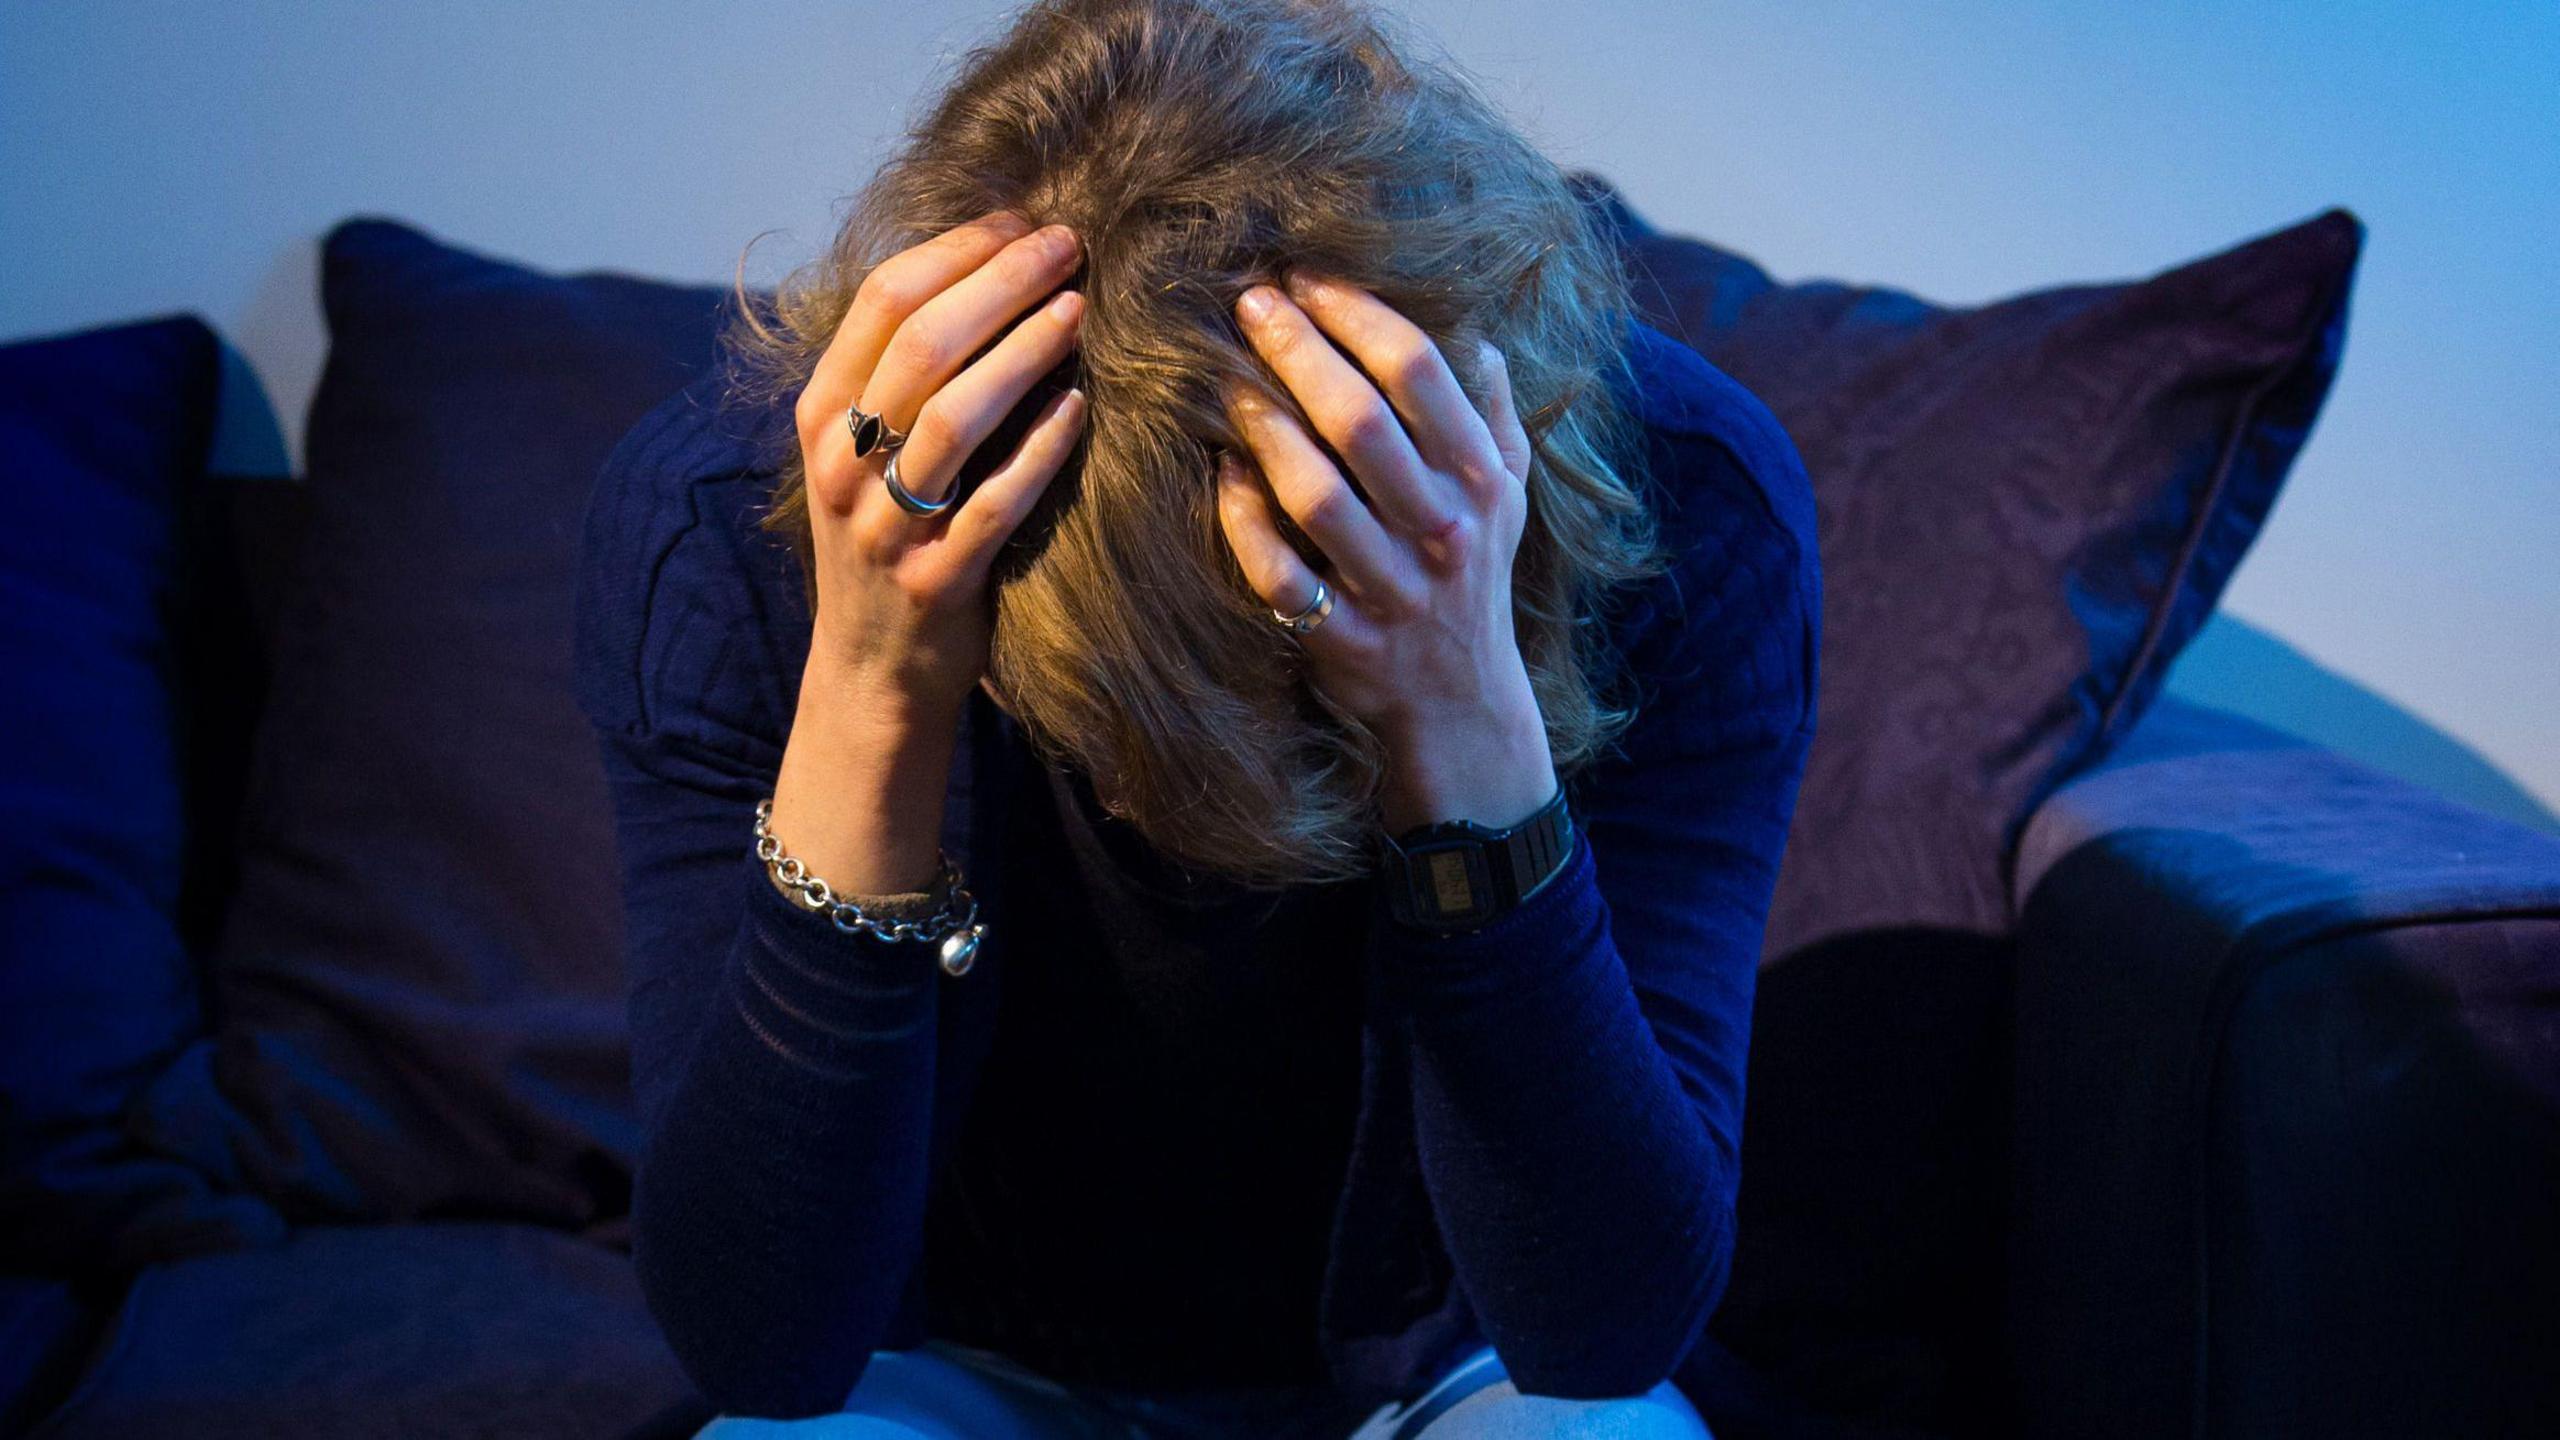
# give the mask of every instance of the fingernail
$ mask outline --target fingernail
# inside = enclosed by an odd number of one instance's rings
[[[1269,286],[1257,285],[1246,290],[1240,298],[1239,307],[1246,318],[1252,320],[1261,320],[1269,314],[1275,305],[1275,294]]]

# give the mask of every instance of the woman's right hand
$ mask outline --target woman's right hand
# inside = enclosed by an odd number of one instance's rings
[[[889,451],[857,459],[846,413],[855,401],[909,436],[899,452],[899,480],[917,497],[934,501],[948,494],[972,453],[1075,344],[1085,297],[1059,287],[1080,264],[1079,242],[1064,225],[1035,230],[1011,211],[996,211],[890,257],[869,273],[794,408],[805,467],[817,597],[811,657],[869,703],[930,724],[955,719],[987,663],[993,617],[988,581],[993,559],[1071,452],[1084,420],[1083,392],[1066,390],[1045,404],[1018,444],[958,506],[932,519],[909,514],[894,502],[883,480]]]

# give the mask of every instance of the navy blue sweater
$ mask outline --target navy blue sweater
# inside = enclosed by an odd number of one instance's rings
[[[1768,907],[1814,723],[1821,596],[1812,495],[1796,450],[1762,404],[1691,350],[1637,321],[1626,332],[1653,502],[1679,565],[1624,596],[1607,621],[1638,683],[1639,716],[1613,754],[1566,779],[1582,836],[1559,879],[1491,928],[1452,938],[1397,925],[1362,881],[1297,931],[1348,987],[1339,1186],[1314,1260],[1312,1355],[1359,1406],[1409,1393],[1467,1346],[1490,1340],[1524,1392],[1593,1397],[1707,1383],[1700,1337],[1730,1270],[1749,1010]],[[671,1347],[710,1400],[729,1413],[794,1418],[838,1409],[874,1349],[908,1347],[960,1316],[994,1329],[1031,1297],[985,1250],[936,1265],[926,1239],[970,1233],[954,1168],[994,1046],[1009,978],[1065,974],[1053,957],[1130,947],[1015,877],[1065,868],[1065,827],[1020,824],[1040,768],[1004,714],[974,694],[956,757],[941,837],[978,890],[991,932],[971,973],[944,977],[928,947],[845,934],[777,892],[750,851],[751,808],[773,789],[806,655],[810,616],[790,549],[754,523],[772,482],[769,442],[788,418],[721,412],[713,375],[666,400],[633,428],[604,466],[587,521],[576,638],[580,703],[597,729],[616,807],[630,973],[634,1088],[645,1134],[633,1210],[635,1266]],[[1136,1094],[1047,1124],[1083,1127],[1038,1153],[1104,1155],[1159,1102]],[[1126,1246],[1107,1265],[1164,1281],[1166,1254]],[[1129,1180],[1098,1168],[1081,1180],[1100,1189]],[[1188,1284],[1219,1286],[1187,1253]],[[1281,1238],[1235,1234],[1238,1252]],[[1299,1154],[1324,1155],[1320,1125]]]

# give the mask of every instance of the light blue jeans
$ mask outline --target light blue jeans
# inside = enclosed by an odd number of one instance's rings
[[[1340,1414],[1321,1389],[1220,1390],[1174,1394],[1058,1383],[997,1353],[936,1339],[914,1350],[876,1352],[840,1413],[783,1422],[721,1415],[697,1433],[695,1440],[1201,1440],[1264,1437],[1317,1440],[1708,1440],[1709,1432],[1689,1401],[1667,1381],[1641,1396],[1598,1401],[1521,1395],[1490,1346],[1478,1348],[1410,1402],[1385,1404],[1363,1420]]]

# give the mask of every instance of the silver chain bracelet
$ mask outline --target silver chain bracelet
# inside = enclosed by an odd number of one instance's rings
[[[824,913],[837,928],[847,933],[867,932],[885,940],[940,942],[939,966],[955,978],[969,971],[988,928],[977,919],[978,905],[946,851],[940,854],[941,878],[949,883],[941,906],[922,920],[883,918],[864,911],[857,903],[838,896],[825,880],[810,874],[802,861],[785,853],[770,828],[772,798],[758,801],[754,821],[754,855],[767,866],[773,877],[805,899],[809,907]]]

